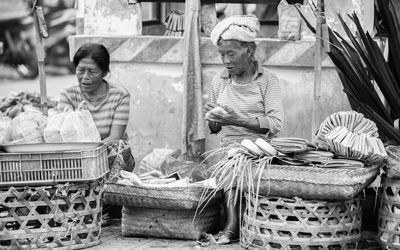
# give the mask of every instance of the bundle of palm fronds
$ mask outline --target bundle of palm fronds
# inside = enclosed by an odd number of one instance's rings
[[[261,178],[263,171],[268,164],[270,164],[273,157],[264,155],[265,156],[256,156],[250,152],[243,146],[240,144],[235,143],[227,146],[215,149],[205,153],[206,156],[205,161],[217,162],[209,169],[212,171],[211,177],[216,178],[217,188],[212,192],[208,192],[204,191],[199,201],[199,206],[206,207],[213,197],[220,189],[229,190],[234,190],[234,192],[229,192],[229,196],[234,195],[234,197],[229,197],[229,200],[233,200],[234,204],[239,203],[240,207],[239,210],[241,211],[243,196],[243,192],[246,191],[250,196],[258,197]]]
[[[400,27],[392,0],[378,0],[377,3],[381,12],[382,20],[388,31],[389,49],[388,61],[386,61],[383,53],[378,45],[368,32],[364,31],[356,14],[348,15],[355,25],[357,30],[357,35],[353,34],[340,14],[339,19],[347,36],[347,39],[343,37],[336,31],[328,27],[330,48],[329,56],[337,68],[338,74],[344,87],[344,91],[347,95],[352,109],[362,113],[375,122],[379,130],[380,137],[384,141],[394,140],[400,143],[400,131],[394,128],[394,121],[400,117],[400,64],[396,60],[400,52]],[[309,28],[315,33],[315,29],[306,18],[302,15]],[[379,91],[384,96],[380,99]]]

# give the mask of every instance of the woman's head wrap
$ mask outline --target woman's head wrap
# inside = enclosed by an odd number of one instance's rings
[[[256,36],[259,31],[260,27],[259,21],[257,17],[253,15],[234,15],[224,19],[216,25],[211,33],[210,38],[211,42],[215,45],[218,45],[218,42],[221,38],[225,40],[236,40],[244,42],[254,42]]]

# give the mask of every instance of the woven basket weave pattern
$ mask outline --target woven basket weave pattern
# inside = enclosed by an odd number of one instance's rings
[[[373,182],[379,172],[380,166],[377,165],[366,168],[355,168],[351,169],[337,168],[322,168],[306,166],[270,165],[266,165],[261,177],[260,188],[260,194],[268,196],[274,196],[290,198],[297,196],[306,199],[337,200],[347,200],[355,197],[366,187]],[[253,185],[257,186],[257,179]]]
[[[149,187],[131,186],[109,183],[105,184],[103,200],[105,203],[117,205],[121,205],[133,207],[148,208],[170,209],[175,210],[192,210],[197,208],[200,198],[204,191],[204,187]],[[221,194],[217,192],[217,195],[212,199],[208,205],[213,205],[221,198]]]
[[[101,182],[91,182],[86,184],[70,184],[47,187],[39,187],[11,188],[0,190],[0,248],[18,249],[27,248],[31,249],[44,248],[69,249],[78,249],[85,248],[100,244],[101,224]]]
[[[241,245],[244,247],[270,249],[357,249],[361,238],[361,209],[359,198],[346,201],[325,202],[327,201],[308,201],[297,198],[296,199],[274,198],[259,197],[258,202],[254,197],[247,194],[245,199],[250,199],[250,207],[246,208],[241,229]],[[255,202],[257,202],[256,207],[256,216],[254,217]]]
[[[400,180],[386,178],[382,181],[381,196],[381,201],[379,210],[378,231],[378,238],[382,248],[395,249],[400,249]]]
[[[202,232],[208,232],[217,226],[219,211],[219,206],[209,206],[200,213],[195,216],[196,210],[174,210],[156,209],[142,208],[124,207],[122,214],[122,235],[125,236],[168,238],[177,239],[186,239],[191,240],[198,239]]]

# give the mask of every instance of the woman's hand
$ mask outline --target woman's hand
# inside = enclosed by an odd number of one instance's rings
[[[240,119],[235,111],[231,108],[225,105],[222,106],[222,107],[226,112],[227,113],[223,113],[219,112],[219,113],[212,114],[212,117],[211,117],[206,120],[218,123],[222,126],[229,125],[239,125],[239,119]]]
[[[218,106],[217,104],[211,102],[207,102],[204,106],[203,109],[204,113],[206,113]]]

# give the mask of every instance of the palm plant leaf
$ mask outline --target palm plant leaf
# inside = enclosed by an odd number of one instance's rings
[[[343,90],[346,94],[352,109],[362,113],[376,123],[381,137],[384,141],[393,140],[400,142],[400,132],[393,127],[393,120],[400,117],[400,64],[394,63],[400,52],[400,25],[396,16],[392,0],[381,0],[377,1],[382,12],[382,16],[389,31],[389,64],[385,59],[381,50],[369,33],[364,31],[356,14],[349,15],[349,17],[354,23],[359,36],[355,36],[351,31],[344,19],[339,14],[339,19],[347,38],[342,37],[339,33],[329,28],[329,41],[332,46],[328,54],[337,69],[339,77],[343,86]],[[315,33],[315,29],[298,9],[299,13],[305,21],[308,27]],[[383,101],[377,91],[377,87],[384,97]]]

